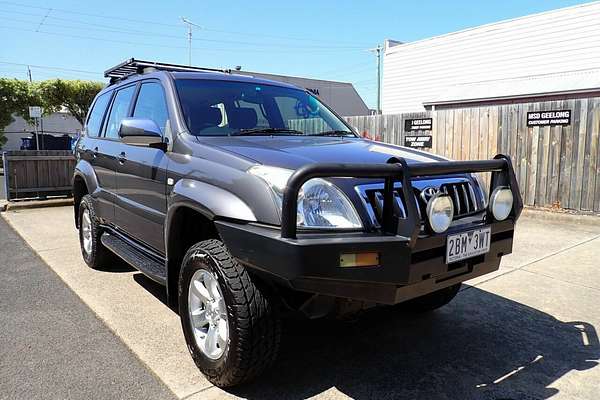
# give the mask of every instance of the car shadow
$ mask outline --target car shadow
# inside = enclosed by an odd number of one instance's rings
[[[105,264],[100,267],[99,271],[103,272],[112,273],[123,273],[135,271],[137,270],[124,261],[119,258],[115,256]]]
[[[168,307],[167,301],[166,290],[164,286],[152,280],[142,273],[137,273],[133,275],[134,281],[141,286],[151,294],[158,300]],[[176,311],[169,307],[172,311]]]
[[[503,297],[475,288],[462,291],[452,303],[441,309],[425,315],[413,315],[394,308],[381,308],[366,314],[356,322],[285,320],[280,356],[275,366],[252,383],[227,390],[232,394],[251,399],[302,399],[331,390],[336,390],[354,399],[396,399],[400,398],[449,399],[547,399],[559,392],[550,384],[571,371],[581,371],[596,367],[600,357],[600,346],[595,329],[591,324],[579,321],[563,322],[543,312]]]
[[[238,387],[226,389],[231,394],[250,399],[304,399],[333,389],[355,399],[493,399],[497,400],[548,399],[558,392],[551,384],[571,371],[581,371],[596,367],[600,360],[600,344],[594,325],[581,321],[563,322],[539,310],[474,287],[461,291],[453,302],[437,311],[426,314],[412,314],[399,307],[381,307],[366,313],[352,322],[325,319],[311,320],[288,318],[284,320],[280,354],[274,366],[253,382]],[[165,305],[167,301],[164,287],[139,273],[133,275],[134,280]]]

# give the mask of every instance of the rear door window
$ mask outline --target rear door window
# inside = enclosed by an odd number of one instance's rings
[[[136,86],[134,85],[117,91],[112,104],[110,113],[106,127],[105,137],[110,138],[119,138],[118,132],[120,127],[121,121],[128,116],[130,104],[135,91]]]
[[[101,130],[102,124],[106,110],[112,94],[112,91],[99,95],[95,102],[92,109],[89,114],[88,120],[86,125],[86,129],[87,135],[91,137],[95,137],[99,136]]]

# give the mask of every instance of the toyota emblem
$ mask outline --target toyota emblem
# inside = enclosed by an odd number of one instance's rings
[[[430,199],[440,192],[439,189],[432,187],[426,187],[421,191],[420,196],[422,200],[426,203],[428,203]]]

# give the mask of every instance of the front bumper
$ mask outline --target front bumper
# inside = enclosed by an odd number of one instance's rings
[[[228,221],[215,221],[221,237],[234,257],[244,265],[269,276],[274,280],[293,289],[311,293],[388,304],[394,304],[432,292],[497,270],[502,256],[511,253],[514,227],[522,209],[522,202],[510,160],[504,156],[497,156],[494,160],[458,162],[424,163],[409,167],[404,160],[393,159],[386,165],[314,164],[300,169],[291,176],[284,192],[281,229],[253,223],[244,224]],[[331,233],[298,233],[296,229],[296,213],[298,192],[305,181],[317,177],[380,177],[385,179],[382,228],[379,232]],[[423,235],[411,181],[413,177],[434,176],[460,172],[492,172],[490,192],[497,186],[507,186],[513,191],[514,203],[509,218],[504,221],[495,221],[489,212],[455,221],[448,231],[437,235]],[[475,229],[482,226],[490,226],[492,234],[489,253],[451,264],[445,263],[446,239],[449,234]],[[379,253],[378,265],[370,267],[340,267],[340,255],[347,253]],[[406,215],[401,218],[393,213],[393,193],[395,180],[401,182]]]
[[[242,224],[220,221],[216,223],[220,235],[234,257],[243,265],[266,274],[279,283],[296,290],[318,294],[388,304],[394,304],[498,270],[502,255],[511,254],[514,228],[514,221],[509,220],[491,224],[492,234],[489,253],[452,264],[445,264],[446,234],[419,238],[412,250],[405,238],[364,233],[356,234],[307,234],[298,239],[282,239],[277,229],[253,224]],[[370,267],[340,267],[340,255],[344,253],[359,253],[376,251],[379,255],[379,265]],[[447,232],[453,233],[475,228],[482,225],[466,222]]]

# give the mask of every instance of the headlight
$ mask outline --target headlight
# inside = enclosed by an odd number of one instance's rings
[[[454,212],[453,202],[449,196],[438,194],[431,198],[428,203],[426,211],[430,228],[437,233],[441,233],[447,230],[453,220]]]
[[[297,213],[297,226],[304,228],[333,229],[357,229],[362,228],[362,223],[355,209],[344,193],[331,183],[322,179],[315,178],[306,182],[299,191]],[[281,168],[266,166],[255,166],[250,168],[248,172],[263,179],[272,190],[280,210],[282,206],[283,192],[289,178],[294,171]]]
[[[512,192],[509,188],[505,187],[497,187],[493,192],[490,198],[490,204],[491,210],[493,215],[496,220],[501,221],[507,218],[511,211],[513,206],[513,196]]]

